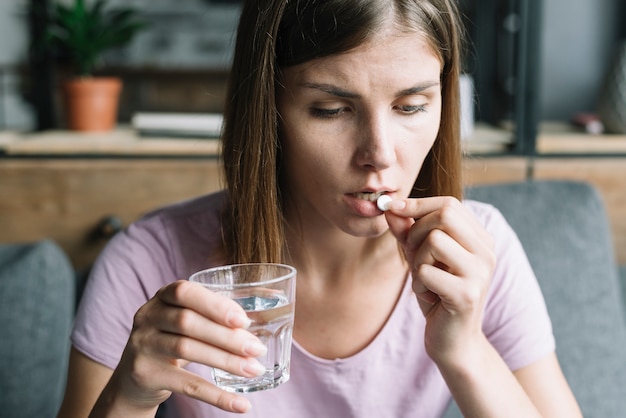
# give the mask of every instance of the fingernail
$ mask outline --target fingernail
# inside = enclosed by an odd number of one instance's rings
[[[259,376],[265,373],[266,371],[265,367],[257,360],[255,359],[247,359],[242,368],[244,372],[255,376]]]
[[[253,357],[257,357],[264,356],[267,352],[267,348],[264,344],[257,340],[249,340],[244,343],[243,349],[243,353],[248,356]]]
[[[247,399],[243,398],[236,398],[231,401],[231,407],[234,411],[242,413],[248,412],[251,408],[251,404],[250,403]]]
[[[234,327],[247,329],[251,324],[251,320],[243,313],[241,311],[233,310],[228,313],[226,320],[228,325]]]

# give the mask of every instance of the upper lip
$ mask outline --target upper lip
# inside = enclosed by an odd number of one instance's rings
[[[379,186],[381,187],[366,187],[362,189],[358,190],[352,193],[391,193],[393,189],[383,186]]]

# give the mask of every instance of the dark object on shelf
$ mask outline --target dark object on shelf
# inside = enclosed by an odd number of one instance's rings
[[[30,37],[29,63],[32,93],[30,94],[36,117],[36,124],[35,129],[39,131],[56,128],[55,117],[56,111],[53,96],[53,84],[54,74],[52,66],[52,54],[45,42],[47,22],[49,18],[48,11],[48,0],[31,0],[28,12],[28,16]]]
[[[600,119],[596,114],[590,113],[577,113],[572,117],[571,122],[573,125],[583,129],[587,133],[597,135],[603,134],[605,129],[604,125]]]

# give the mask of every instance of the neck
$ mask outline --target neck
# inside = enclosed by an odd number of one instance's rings
[[[386,276],[385,272],[395,272],[401,270],[406,270],[397,242],[389,231],[378,237],[370,238],[354,237],[339,231],[329,234],[313,232],[309,234],[300,234],[290,230],[287,234],[287,261],[297,268],[299,281],[312,281],[324,286],[340,286],[357,282],[361,283],[375,281]]]

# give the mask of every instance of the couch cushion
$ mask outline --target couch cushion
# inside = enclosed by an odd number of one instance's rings
[[[558,354],[561,365],[586,418],[623,416],[626,406],[626,326],[609,225],[601,199],[596,190],[588,184],[568,181],[537,181],[530,182],[477,187],[468,190],[468,198],[490,203],[499,208],[519,236],[539,281],[552,319]]]
[[[56,415],[64,389],[69,349],[69,336],[74,310],[74,273],[67,257],[56,244],[50,241],[43,241],[35,244],[0,245],[0,318],[2,341],[0,348],[0,415],[8,417],[52,417]]]

